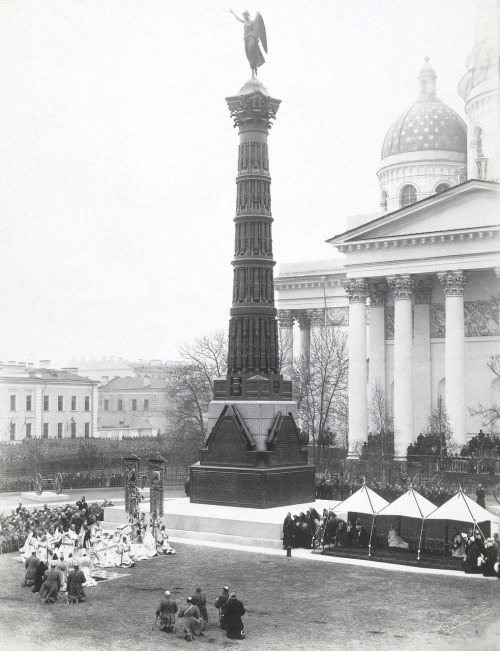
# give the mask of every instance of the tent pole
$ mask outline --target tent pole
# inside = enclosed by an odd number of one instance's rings
[[[373,531],[374,526],[375,514],[373,514],[371,531],[370,534],[369,544],[368,548],[369,552],[368,556],[371,557],[371,546]]]
[[[422,517],[422,522],[419,540],[418,551],[417,560],[420,560],[421,544],[422,536],[423,532],[423,528],[425,519],[423,518]]]

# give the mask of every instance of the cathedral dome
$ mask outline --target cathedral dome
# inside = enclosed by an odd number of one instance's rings
[[[391,126],[385,138],[382,149],[382,159],[392,155],[396,155],[409,152],[439,150],[466,153],[467,145],[466,125],[460,116],[436,97],[435,88],[436,74],[427,57],[418,77],[420,86],[420,96]]]

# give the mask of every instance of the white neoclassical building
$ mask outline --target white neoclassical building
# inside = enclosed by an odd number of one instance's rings
[[[288,342],[288,355],[307,354],[312,330],[326,324],[346,329],[349,339],[349,445],[351,457],[358,442],[367,440],[369,426],[368,412],[371,389],[378,383],[384,388],[393,410],[397,457],[405,458],[407,447],[425,427],[439,396],[444,397],[455,440],[461,444],[480,430],[481,422],[469,414],[469,407],[492,404],[497,386],[486,364],[500,349],[500,169],[499,1],[485,3],[489,20],[480,15],[475,47],[467,61],[467,71],[459,86],[469,123],[467,127],[460,117],[436,97],[436,74],[427,59],[418,76],[418,99],[392,124],[383,143],[381,167],[378,172],[382,211],[327,241],[338,250],[336,259],[282,265],[275,283],[279,295],[278,308],[283,341]]]

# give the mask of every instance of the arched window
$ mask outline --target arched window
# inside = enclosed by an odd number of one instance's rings
[[[439,194],[449,189],[451,186],[445,183],[440,183],[436,188],[435,193],[438,194]]]
[[[383,191],[382,193],[381,204],[380,202],[381,207],[384,212],[387,211],[387,196],[388,196],[386,191]]]
[[[407,185],[402,188],[400,199],[400,207],[403,208],[413,204],[417,202],[415,187],[411,185]]]

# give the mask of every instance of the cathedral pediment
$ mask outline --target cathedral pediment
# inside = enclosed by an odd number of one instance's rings
[[[500,184],[489,182],[472,180],[466,183],[456,186],[443,193],[431,196],[410,206],[383,215],[358,227],[327,240],[331,244],[344,253],[358,247],[362,243],[368,245],[391,239],[411,238],[416,236],[445,237],[456,232],[457,238],[464,237],[466,232],[492,229],[497,230],[500,224]]]

